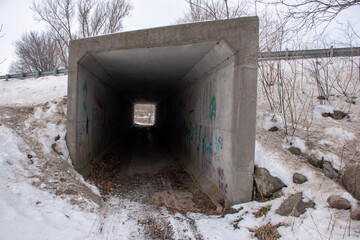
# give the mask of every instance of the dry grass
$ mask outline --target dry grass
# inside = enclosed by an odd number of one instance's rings
[[[255,237],[259,240],[275,240],[280,238],[281,236],[278,231],[277,228],[284,225],[281,223],[279,223],[275,225],[273,225],[270,223],[255,229],[249,229],[250,232],[254,232],[255,233]]]

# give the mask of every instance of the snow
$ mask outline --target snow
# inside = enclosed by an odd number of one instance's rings
[[[319,105],[314,107],[314,116],[317,118],[322,118],[322,114],[324,113],[328,113],[333,114],[333,110],[334,111],[332,107],[330,106],[323,105]]]
[[[9,129],[0,125],[0,183],[0,209],[1,213],[0,224],[0,239],[4,240],[29,239],[84,239],[91,225],[97,218],[96,213],[84,212],[79,210],[69,203],[31,185],[28,177],[29,173],[27,163],[27,156],[22,152],[28,148],[24,142]]]
[[[197,212],[184,214],[169,211],[163,206],[158,213],[150,207],[130,200],[111,197],[102,208],[89,201],[89,207],[82,208],[70,202],[68,198],[59,196],[49,190],[49,183],[41,182],[38,177],[44,175],[35,163],[38,159],[32,147],[26,143],[25,138],[31,136],[38,138],[39,146],[44,155],[53,153],[54,142],[61,153],[61,160],[71,162],[65,141],[66,129],[66,106],[61,101],[67,93],[67,76],[18,80],[0,81],[0,106],[34,106],[34,111],[25,122],[24,135],[19,135],[16,131],[3,124],[9,116],[0,113],[0,183],[0,240],[25,239],[146,239],[139,224],[134,215],[149,214],[153,217],[166,219],[173,228],[175,239],[197,239],[194,231],[205,239],[254,239],[254,233],[248,230],[262,226],[270,222],[274,225],[280,223],[285,225],[277,228],[283,239],[360,239],[360,221],[350,221],[348,210],[330,209],[326,201],[330,195],[339,195],[349,200],[354,209],[359,202],[332,180],[324,176],[320,169],[316,169],[284,149],[293,146],[297,147],[305,154],[314,155],[320,159],[329,160],[337,170],[341,163],[340,150],[346,141],[357,141],[357,130],[359,112],[356,105],[352,112],[353,117],[350,122],[344,120],[338,121],[328,118],[322,118],[321,113],[327,112],[332,113],[336,106],[320,105],[314,107],[313,114],[317,119],[313,124],[318,124],[310,135],[296,133],[293,137],[283,137],[283,121],[279,115],[264,111],[261,106],[265,105],[260,101],[255,157],[255,165],[269,170],[270,174],[282,180],[287,186],[283,190],[283,196],[263,203],[254,201],[235,205],[239,212],[223,216],[217,215],[208,216]],[[309,209],[298,218],[292,217],[283,217],[274,213],[285,199],[296,192],[302,192],[304,200],[313,200],[316,204],[315,209]],[[293,184],[292,177],[294,173],[302,173],[309,180],[303,184]],[[252,214],[261,208],[271,204],[271,209],[267,215],[257,218]],[[98,189],[85,181],[80,176],[76,176],[79,182],[84,183],[95,193],[99,194]],[[313,146],[308,143],[310,136],[317,140],[317,145]],[[274,133],[266,131],[275,125],[280,131]],[[34,164],[30,164],[29,153],[33,155]],[[233,222],[242,218],[236,229]],[[56,181],[50,177],[49,182]],[[84,198],[80,194],[77,198]]]
[[[340,139],[344,141],[354,140],[357,137],[354,134],[347,131],[341,128],[336,127],[332,127],[330,128],[326,128],[325,133],[334,137],[335,138]]]
[[[283,141],[286,142],[283,145],[283,147],[287,149],[291,147],[294,147],[299,148],[302,153],[304,153],[306,150],[307,149],[305,144],[304,141],[297,137],[285,137]]]
[[[281,117],[277,115],[272,115],[274,116],[269,116],[264,119],[263,128],[268,131],[270,129],[274,127],[278,127],[276,128],[281,129],[283,128],[283,124],[282,119]]]
[[[0,80],[0,101],[1,105],[18,106],[22,106],[35,105],[40,103],[44,103],[56,99],[61,98],[67,94],[67,76],[48,76],[46,77],[37,78],[16,79],[11,79],[8,81]]]

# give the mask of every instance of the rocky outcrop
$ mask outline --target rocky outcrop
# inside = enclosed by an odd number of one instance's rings
[[[263,197],[270,197],[273,193],[282,188],[286,186],[279,178],[271,176],[268,170],[264,168],[257,168],[254,173],[254,179],[257,190]]]
[[[352,220],[360,220],[360,209],[354,209],[356,210],[352,210],[350,216]]]
[[[358,165],[351,165],[346,168],[343,174],[342,179],[343,184],[346,190],[352,194],[356,199],[360,200],[360,165],[356,164]]]
[[[331,195],[327,200],[328,203],[331,208],[342,209],[350,209],[351,207],[351,205],[347,199],[343,198],[338,195]]]
[[[323,164],[324,161],[322,160],[320,160],[313,156],[309,156],[311,157],[308,157],[308,160],[309,164],[310,164],[315,167],[318,168],[322,168]]]
[[[293,154],[296,155],[300,155],[302,153],[300,149],[296,147],[292,147],[288,148],[288,150],[289,151]]]
[[[325,175],[326,176],[331,179],[334,179],[338,177],[338,172],[333,168],[331,163],[328,161],[324,161],[323,165],[322,170]]]
[[[293,216],[298,217],[305,212],[307,208],[313,208],[315,207],[315,203],[313,201],[305,202],[302,199],[302,194],[301,192],[292,195],[284,201],[281,205],[275,212],[275,213],[280,215],[283,216]]]
[[[297,184],[302,184],[307,181],[309,180],[306,178],[307,177],[299,173],[295,173],[293,176],[293,182]]]

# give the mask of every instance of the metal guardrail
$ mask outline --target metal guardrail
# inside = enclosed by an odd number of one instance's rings
[[[8,74],[0,76],[0,79],[4,79],[7,81],[11,78],[16,78],[23,79],[27,77],[35,77],[37,78],[41,76],[47,76],[51,75],[55,76],[59,74],[67,74],[69,70],[65,69],[55,69],[52,71],[39,71],[27,73],[26,73]]]
[[[328,49],[323,49],[303,50],[289,51],[265,52],[261,52],[259,55],[259,60],[289,60],[297,59],[320,58],[343,57],[360,56],[360,47],[346,48],[335,48],[331,47]]]
[[[332,46],[328,49],[324,49],[302,50],[289,51],[263,52],[259,53],[258,60],[288,60],[299,59],[320,58],[343,57],[360,56],[360,47],[346,48],[333,48]],[[61,74],[67,74],[69,70],[65,69],[55,69],[52,71],[47,71],[41,72],[41,71],[26,73],[8,74],[0,76],[0,79],[4,79],[7,81],[11,78],[18,78],[22,79],[26,77],[36,77]]]

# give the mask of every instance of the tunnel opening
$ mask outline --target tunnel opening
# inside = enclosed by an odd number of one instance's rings
[[[185,178],[181,173],[183,167],[199,188],[218,206],[226,206],[251,200],[253,184],[256,106],[256,88],[258,33],[258,18],[244,18],[229,20],[191,24],[129,32],[71,41],[70,46],[68,124],[67,142],[74,166],[79,172],[86,176],[100,159],[118,158],[119,164],[115,164],[113,168],[119,168],[117,176],[144,175],[157,172],[168,175],[163,169],[177,170],[171,175]],[[135,128],[136,110],[137,103],[153,103],[154,107],[154,125],[141,128]],[[176,186],[176,180],[169,182]],[[129,169],[127,173],[120,169]]]
[[[134,120],[133,122],[135,126],[153,126],[155,123],[156,113],[155,108],[156,110],[156,106],[155,104],[145,103],[136,103],[134,106]]]

